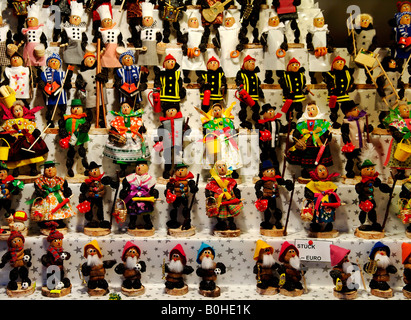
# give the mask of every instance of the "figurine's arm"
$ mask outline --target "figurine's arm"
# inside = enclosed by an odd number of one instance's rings
[[[86,33],[84,31],[82,34],[81,46],[84,52],[86,49],[86,47],[88,43],[88,37]]]
[[[262,186],[263,188],[264,181],[262,180],[258,180],[255,184],[254,188],[255,190],[255,194],[257,198],[258,199],[259,199],[263,196],[263,192],[261,190]]]
[[[69,42],[68,36],[66,30],[63,30],[60,35],[60,46],[68,44]]]
[[[47,37],[43,32],[40,37],[40,43],[44,45],[45,47],[46,50],[48,46],[48,42]]]
[[[263,32],[260,38],[260,42],[263,47],[266,48],[267,44],[268,44],[267,40],[268,34],[268,32]]]
[[[31,267],[32,263],[31,261],[32,259],[31,249],[25,249],[24,252],[23,260],[25,263],[27,267]]]
[[[221,49],[221,45],[220,36],[218,29],[217,30],[215,34],[215,36],[212,40],[213,45],[216,47],[216,48]]]
[[[2,269],[11,258],[11,253],[7,251],[2,257],[1,259],[0,268]]]
[[[315,195],[314,197],[314,193],[311,190],[306,187],[304,189],[304,194],[305,198],[310,199],[308,200],[314,201]]]
[[[103,260],[103,265],[105,269],[109,269],[113,267],[115,265],[116,261],[117,260],[105,260],[104,262]]]
[[[351,140],[349,136],[349,124],[347,123],[343,123],[341,127],[342,141],[343,139],[344,144],[351,142]]]
[[[199,189],[198,188],[196,185],[195,181],[194,180],[190,180],[188,181],[188,185],[190,189],[191,194],[192,193],[194,193],[198,192]]]
[[[153,187],[152,187],[149,192],[150,195],[157,199],[159,198],[159,191]]]
[[[183,274],[188,275],[192,273],[193,271],[194,273],[194,271],[193,267],[189,266],[186,265],[185,267],[184,265]]]
[[[11,30],[10,30],[7,32],[6,47],[10,44],[13,44],[14,43]]]
[[[126,178],[124,178],[122,182],[122,187],[123,187],[119,194],[119,198],[124,200],[128,195],[131,187],[129,182],[128,182]]]
[[[64,180],[63,187],[63,194],[65,198],[69,198],[72,194],[72,190],[71,189],[68,185],[68,184],[67,180]]]
[[[122,274],[120,275],[124,274],[124,273],[126,269],[124,263],[120,263],[115,267],[114,271],[118,274]]]
[[[83,275],[84,276],[89,276],[91,271],[91,267],[86,264],[88,263],[84,263],[81,268],[81,272]]]
[[[313,36],[311,32],[308,32],[306,36],[307,50],[310,51],[314,51],[315,48],[314,47],[312,41]]]
[[[226,267],[223,263],[219,262],[216,265],[215,273],[221,274],[225,274],[226,272]]]
[[[143,261],[139,261],[137,265],[138,266],[140,266],[139,271],[143,273],[146,272],[146,263]]]
[[[240,199],[241,197],[241,192],[238,188],[236,184],[235,187],[233,189],[234,194],[237,199]]]
[[[393,274],[397,273],[397,268],[393,265],[389,265],[386,270],[387,272]]]

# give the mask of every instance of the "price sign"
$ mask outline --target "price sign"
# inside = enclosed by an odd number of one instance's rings
[[[332,241],[312,240],[303,239],[301,240],[296,240],[295,245],[299,252],[300,259],[303,261],[322,262],[330,262],[330,246],[332,243]]]

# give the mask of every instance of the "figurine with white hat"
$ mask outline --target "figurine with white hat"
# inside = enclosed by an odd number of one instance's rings
[[[0,66],[6,66],[10,65],[10,60],[7,54],[7,45],[12,44],[13,44],[12,34],[10,28],[8,24],[3,22],[2,13],[5,8],[5,2],[0,2]]]

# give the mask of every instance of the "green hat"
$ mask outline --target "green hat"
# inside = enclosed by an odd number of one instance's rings
[[[8,170],[8,168],[6,162],[2,161],[0,163],[0,170]]]
[[[367,159],[360,165],[360,169],[367,167],[374,166],[376,166],[376,164],[372,163],[372,161],[368,159]]]
[[[83,106],[83,104],[81,100],[82,99],[73,99],[71,103],[71,107],[76,106]]]
[[[182,168],[183,167],[187,167],[189,166],[183,163],[180,163],[175,165],[175,169]]]
[[[49,161],[46,161],[42,164],[39,166],[42,167],[42,166],[46,168],[48,167],[52,167],[60,164],[56,162],[51,160],[47,160]]]

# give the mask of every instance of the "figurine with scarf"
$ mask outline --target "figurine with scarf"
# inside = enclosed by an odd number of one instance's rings
[[[177,42],[182,43],[181,38],[182,34],[180,26],[180,22],[183,17],[183,12],[186,12],[187,6],[192,0],[158,0],[157,3],[158,5],[159,15],[162,20],[163,24],[163,43],[169,43],[172,27],[177,34]]]
[[[396,13],[394,18],[395,20],[395,25],[393,28],[393,35],[395,43],[394,48],[394,58],[405,61],[409,58],[410,54],[411,44],[411,12],[405,12],[400,12]]]
[[[346,175],[347,178],[354,178],[355,176],[354,167],[355,159],[358,159],[362,149],[368,143],[366,135],[373,131],[373,125],[368,125],[366,120],[367,114],[364,110],[360,110],[357,104],[353,101],[349,100],[340,107],[345,116],[341,128],[342,140],[344,144],[342,151],[347,160],[345,167]]]
[[[331,181],[332,179],[339,176],[339,173],[333,173],[329,174],[328,169],[322,165],[318,165],[314,170],[310,172],[311,177],[311,181],[308,182],[304,190],[304,197],[308,200],[307,205],[313,207],[313,217],[310,224],[310,231],[314,233],[323,232],[329,232],[333,231],[333,223],[335,220],[335,213],[337,208],[341,205],[341,201],[337,193],[337,185]]]
[[[198,188],[194,179],[194,176],[186,164],[182,163],[175,166],[174,175],[170,179],[166,186],[164,193],[165,194],[167,203],[172,204],[173,208],[169,213],[170,219],[167,223],[168,228],[172,229],[176,229],[181,226],[181,230],[187,230],[191,229],[191,214],[189,204],[189,194],[194,194],[198,192]],[[182,213],[184,220],[182,224],[177,221],[177,215],[180,207],[182,207]]]
[[[153,230],[153,225],[151,219],[151,215],[154,210],[154,203],[159,197],[159,192],[155,187],[156,183],[156,179],[148,173],[149,169],[149,164],[147,159],[139,158],[136,164],[135,172],[125,177],[122,182],[122,189],[119,194],[119,198],[125,202],[129,216],[128,230],[132,230],[137,228],[137,220],[139,216],[142,216],[144,223],[143,229],[148,230]]]
[[[277,207],[277,201],[280,197],[279,189],[279,185],[284,185],[290,192],[293,188],[293,184],[291,180],[284,180],[280,175],[276,174],[276,167],[271,160],[264,160],[260,167],[260,179],[255,184],[255,194],[257,198],[255,205],[259,211],[264,213],[264,219],[260,225],[261,229],[266,229],[271,230],[275,226],[276,229],[284,229],[281,221],[282,217],[282,210]],[[272,216],[275,220],[274,224],[270,222]]]
[[[58,134],[60,139],[59,144],[64,149],[68,149],[67,153],[66,164],[67,172],[68,176],[73,177],[74,173],[72,168],[74,164],[74,159],[76,152],[76,146],[78,146],[78,153],[82,160],[83,167],[87,167],[87,151],[84,145],[90,140],[88,133],[90,129],[92,116],[90,111],[84,113],[84,107],[80,99],[73,99],[71,103],[70,114],[64,115],[62,119],[59,120],[59,129]]]
[[[301,174],[303,178],[310,178],[309,171],[317,166],[318,164],[322,164],[327,167],[332,166],[333,162],[330,146],[332,135],[329,129],[331,125],[325,118],[325,114],[322,113],[314,101],[312,101],[307,104],[305,112],[297,121],[296,128],[293,133],[293,139],[297,142],[288,151],[286,157],[288,162],[293,165],[297,165],[301,166],[302,170]]]
[[[281,22],[285,23],[288,29],[289,25],[294,34],[294,43],[300,43],[300,38],[301,32],[298,25],[298,16],[297,7],[301,4],[301,0],[273,0],[272,4],[277,12]]]
[[[215,231],[220,232],[224,232],[228,231],[233,233],[234,235],[239,235],[239,231],[233,219],[240,214],[243,208],[243,203],[241,197],[241,191],[238,189],[236,180],[231,177],[227,164],[222,160],[218,160],[210,171],[211,177],[211,181],[207,183],[205,188],[206,204],[206,213],[209,218],[215,217],[217,219],[217,223],[215,226]]]
[[[11,32],[9,24],[3,22],[3,11],[7,5],[4,1],[0,3],[0,66],[4,67],[5,66],[9,66],[10,64],[10,57],[7,53],[7,46],[10,44],[14,44],[14,42],[12,36],[12,32]]]
[[[45,98],[46,108],[47,108],[45,116],[48,124],[50,124],[50,128],[54,128],[53,115],[57,107],[62,115],[63,115],[67,107],[67,92],[71,87],[71,80],[73,73],[73,68],[69,67],[67,73],[61,70],[62,62],[61,58],[57,53],[52,53],[47,59],[47,68],[41,73],[39,86],[41,89]]]
[[[35,107],[30,110],[27,109],[22,101],[18,100],[15,101],[10,109],[1,104],[4,113],[2,119],[5,120],[1,127],[4,131],[1,132],[0,136],[6,140],[10,146],[8,153],[8,158],[6,162],[8,168],[13,170],[13,176],[16,177],[20,174],[20,168],[28,165],[30,168],[30,176],[36,176],[38,173],[37,164],[45,160],[44,155],[48,153],[49,150],[45,142],[41,137],[41,132],[37,127],[35,121],[35,113],[39,112],[43,107]]]
[[[331,70],[327,72],[323,72],[323,79],[326,84],[328,92],[327,100],[329,101],[329,105],[331,113],[330,115],[330,119],[333,123],[333,127],[337,129],[341,125],[337,122],[338,118],[338,110],[343,107],[343,105],[351,100],[349,94],[354,88],[353,86],[354,82],[353,74],[354,70],[346,66],[346,60],[338,55],[333,61],[331,66]]]
[[[102,10],[107,11],[109,11],[111,15],[112,13],[112,7],[111,0],[86,0],[86,12],[91,13],[92,19],[92,33],[94,36],[92,41],[90,42],[95,43],[97,43],[97,41],[99,34],[99,29],[101,26],[102,20],[100,14],[102,9],[98,10],[101,6],[105,6],[107,8]]]
[[[11,175],[9,175],[7,165],[3,160],[0,164],[0,210],[3,209],[5,210],[5,217],[7,218],[13,215],[15,211],[14,209],[11,209],[12,197],[21,194],[24,187],[24,182],[16,179]]]
[[[264,99],[264,93],[261,87],[261,82],[258,76],[259,71],[260,73],[259,67],[256,67],[255,62],[257,60],[249,55],[244,58],[243,64],[241,68],[237,73],[235,81],[240,95],[239,99],[240,101],[240,110],[238,114],[240,121],[240,126],[243,128],[252,129],[252,123],[247,120],[247,107],[250,107],[252,111],[252,119],[256,124],[260,118],[259,113],[260,107],[259,103],[259,99]],[[245,91],[247,98],[243,98],[241,93]]]

